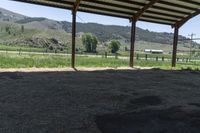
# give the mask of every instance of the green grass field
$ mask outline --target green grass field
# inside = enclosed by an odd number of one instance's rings
[[[19,51],[24,52],[34,52],[47,53],[45,52],[50,53],[55,53],[55,51],[56,50],[49,50],[48,48],[48,50],[45,48],[37,48],[33,47],[19,46],[14,46],[4,45],[0,45],[0,51],[16,51],[21,52]],[[63,51],[57,50],[56,52],[59,53],[67,53],[67,51],[65,48]]]
[[[56,67],[61,68],[66,67],[70,67],[71,61],[71,56],[67,55],[52,55],[32,54],[22,54],[20,55],[16,53],[0,53],[0,68],[30,68],[34,67],[39,68],[54,68]],[[108,58],[98,57],[80,56],[76,56],[76,66],[79,67],[114,67],[112,68],[121,67],[128,67],[129,65],[129,60],[127,59],[122,59]],[[166,61],[146,60],[136,60],[135,62],[135,66],[146,67],[152,67],[157,68],[170,69],[171,67],[171,63],[170,61]],[[187,68],[196,69],[200,68],[200,61],[199,63],[191,62],[185,63],[187,62],[178,62],[177,65],[177,69]]]

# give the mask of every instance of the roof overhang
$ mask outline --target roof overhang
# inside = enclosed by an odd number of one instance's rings
[[[116,17],[128,19],[132,20],[134,17],[134,20],[144,21],[149,22],[161,24],[171,25],[172,27],[177,26],[175,27],[180,27],[186,22],[193,17],[199,14],[200,12],[200,1],[198,0],[13,0],[16,1],[47,6],[60,8],[67,9],[74,11],[80,11],[88,13],[91,13]]]

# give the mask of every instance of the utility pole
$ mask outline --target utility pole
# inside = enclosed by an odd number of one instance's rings
[[[196,34],[193,33],[187,36],[190,36],[190,58],[191,60],[192,50],[193,38]]]

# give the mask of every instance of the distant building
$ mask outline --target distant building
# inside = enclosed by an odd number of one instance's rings
[[[144,52],[146,53],[159,54],[163,54],[165,52],[162,50],[155,50],[149,49],[145,49]]]
[[[144,52],[147,53],[151,53],[151,50],[149,49],[145,49]]]

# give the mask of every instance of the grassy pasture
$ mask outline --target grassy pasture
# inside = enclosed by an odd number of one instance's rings
[[[71,56],[69,55],[65,55],[47,54],[40,54],[34,53],[26,54],[8,53],[0,53],[0,68],[29,68],[33,67],[40,68],[52,68],[57,67],[61,68],[66,67],[70,67],[71,61]],[[129,66],[129,60],[127,59],[123,59],[107,58],[99,57],[81,56],[77,55],[76,58],[76,66],[81,67],[112,67],[116,68],[117,67],[125,67]],[[135,66],[148,67],[153,67],[157,68],[170,69],[171,67],[171,61],[166,61],[146,60],[135,60]],[[191,69],[195,69],[199,68],[200,62],[187,62],[189,63],[183,62],[178,62],[177,65],[177,69],[186,68],[190,67]]]

